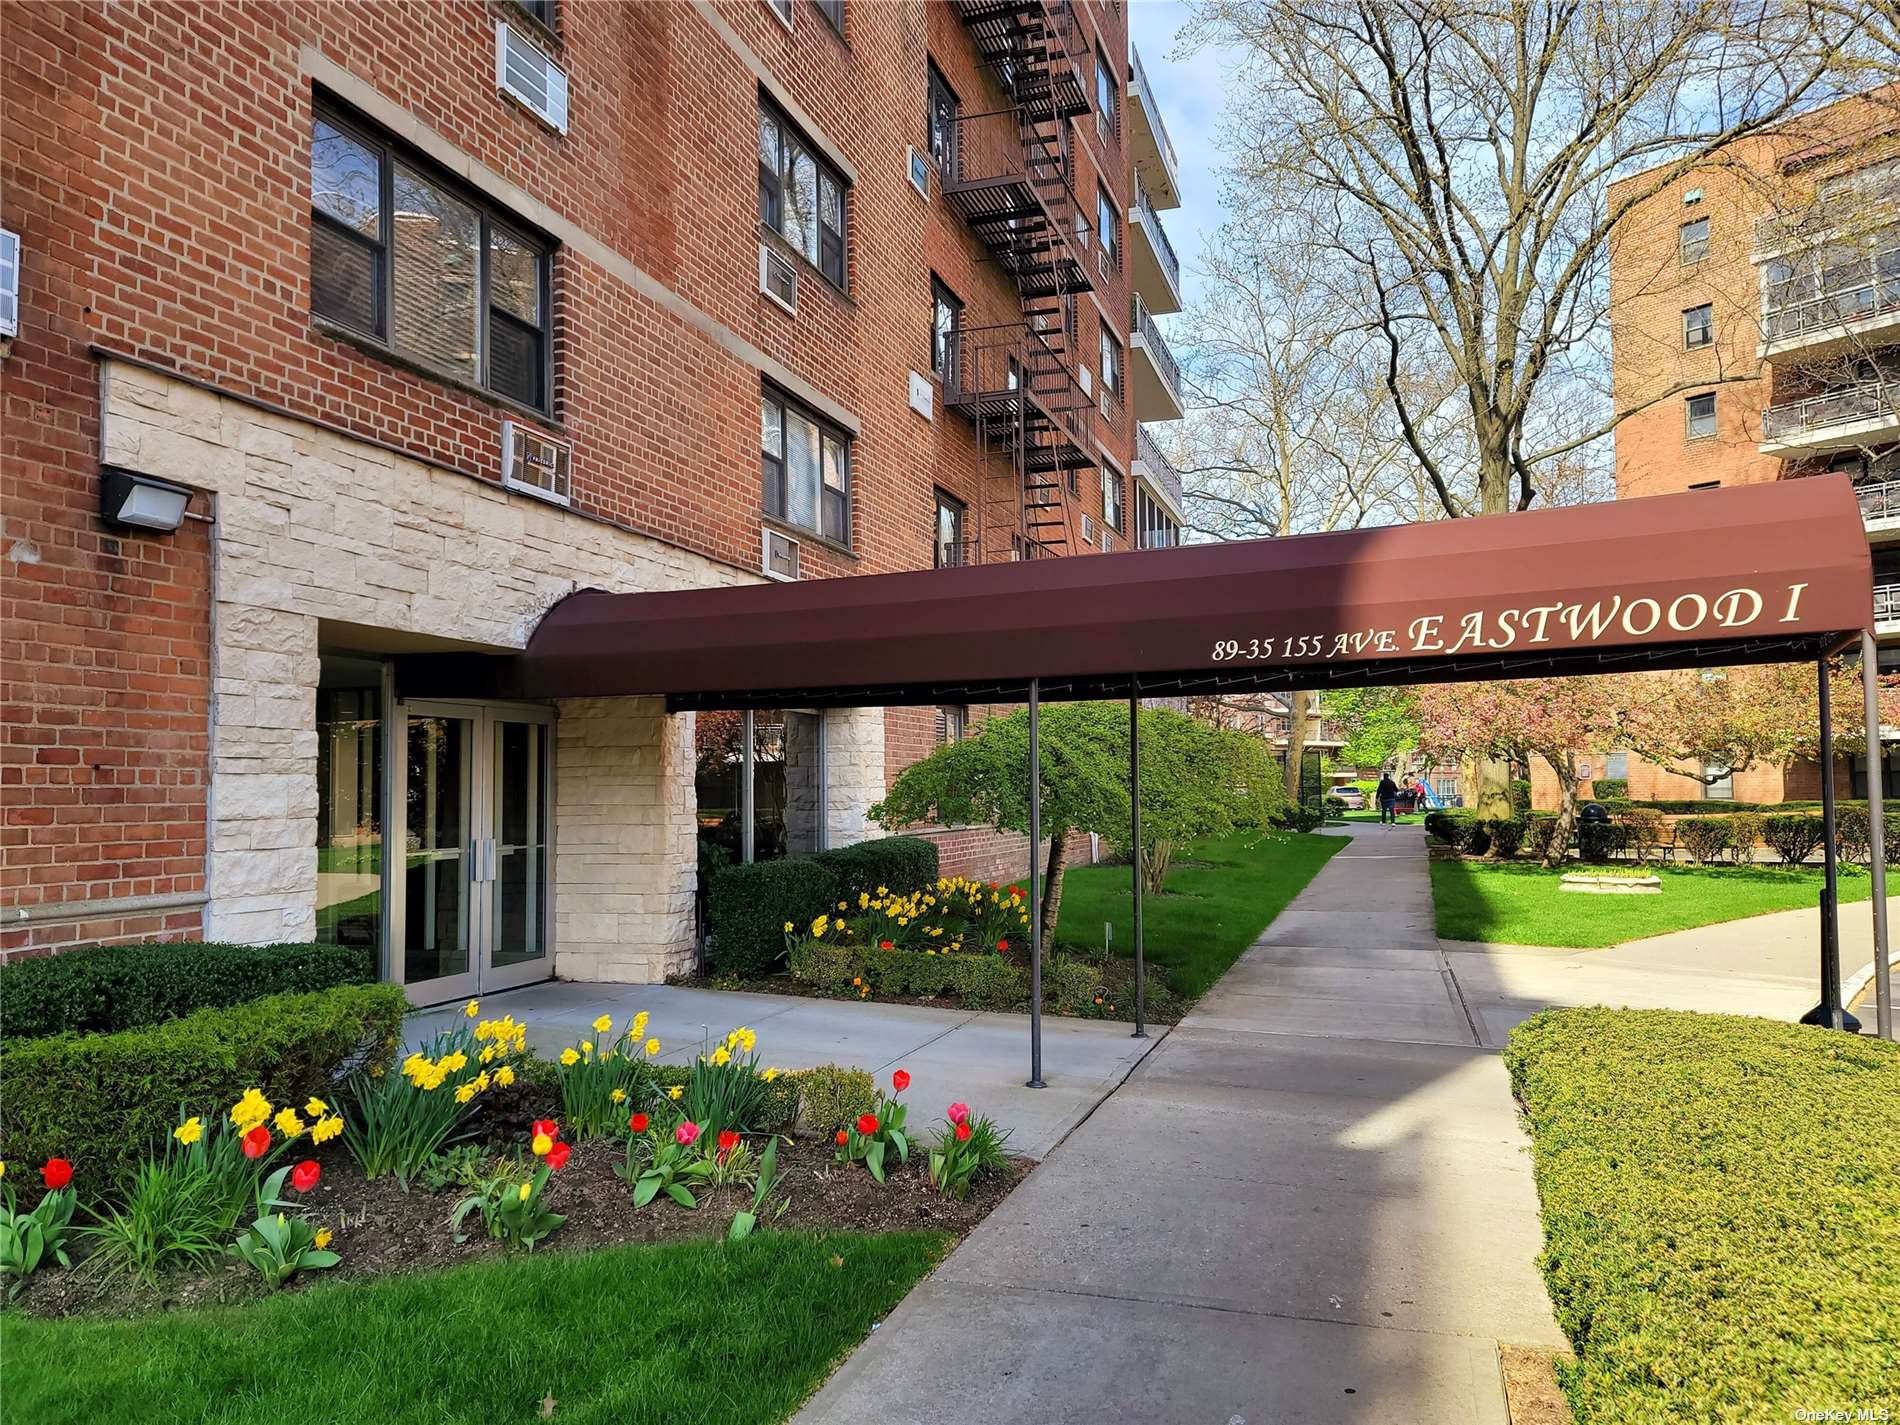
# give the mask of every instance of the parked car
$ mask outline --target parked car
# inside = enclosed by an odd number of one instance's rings
[[[1356,787],[1348,785],[1333,788],[1331,794],[1343,802],[1348,810],[1358,811],[1366,809],[1366,800],[1363,791]]]

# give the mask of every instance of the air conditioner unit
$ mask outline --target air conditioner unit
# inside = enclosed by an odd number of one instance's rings
[[[18,331],[21,264],[21,246],[19,234],[0,228],[0,339],[10,340],[16,336]]]
[[[1103,419],[1113,421],[1115,402],[1113,398],[1113,393],[1108,387],[1104,386],[1100,393],[1099,408]]]
[[[538,118],[565,135],[568,127],[568,86],[566,74],[522,32],[498,19],[497,24],[497,83],[500,90],[520,103]]]
[[[1110,275],[1112,271],[1111,256],[1106,248],[1098,247],[1097,250],[1099,271],[1104,275]]]
[[[796,313],[798,286],[797,270],[789,260],[766,242],[761,242],[759,279],[761,292],[791,313]]]
[[[531,427],[512,420],[504,420],[501,425],[501,465],[503,486],[564,506],[570,503],[571,448],[565,444]]]
[[[769,578],[787,582],[799,580],[799,541],[768,527],[762,531],[762,572]]]

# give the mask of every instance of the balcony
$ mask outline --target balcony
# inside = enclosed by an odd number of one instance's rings
[[[1128,133],[1129,150],[1139,176],[1146,184],[1155,207],[1163,209],[1179,208],[1178,161],[1138,52],[1130,45],[1130,75],[1127,87]]]
[[[959,213],[1002,268],[1012,274],[1026,298],[1046,298],[1088,290],[1092,284],[1087,251],[1093,228],[1078,213],[1057,133],[1043,138],[1021,126],[1017,109],[961,116],[954,124],[952,150],[941,185],[946,202]]]
[[[1769,406],[1763,413],[1763,439],[1759,447],[1762,454],[1782,456],[1813,454],[1886,442],[1900,435],[1900,381],[1871,381],[1848,385],[1806,399]]]
[[[1130,241],[1132,290],[1141,295],[1151,311],[1157,314],[1170,314],[1182,310],[1179,262],[1139,174],[1135,178],[1135,204],[1130,208],[1128,229]]]
[[[1757,262],[1832,238],[1863,231],[1889,223],[1900,206],[1900,182],[1883,172],[1820,198],[1801,210],[1769,215],[1755,221],[1753,237],[1753,256]]]
[[[1863,515],[1863,525],[1872,543],[1886,543],[1900,538],[1900,479],[1856,485],[1856,495]]]
[[[1185,416],[1177,365],[1150,312],[1139,295],[1134,295],[1131,305],[1131,339],[1132,403],[1134,419],[1138,422],[1180,420]]]
[[[1084,468],[1095,463],[1094,402],[1079,384],[1065,357],[1026,321],[959,329],[954,334],[943,383],[945,407],[962,411],[1021,454],[1021,468],[1033,474]]]
[[[1873,590],[1875,633],[1881,636],[1900,634],[1900,582],[1875,582]]]
[[[1159,447],[1151,434],[1143,426],[1136,426],[1135,466],[1137,474],[1155,491],[1178,517],[1181,510],[1183,493],[1181,476]]]
[[[1771,263],[1763,289],[1762,336],[1757,355],[1771,361],[1810,360],[1839,352],[1850,346],[1865,347],[1900,342],[1900,231],[1888,230],[1874,246],[1831,247],[1796,261],[1777,259]]]
[[[960,0],[958,10],[984,63],[994,71],[1017,103],[1039,121],[1085,115],[1093,108],[1092,52],[1081,35],[1070,0]]]

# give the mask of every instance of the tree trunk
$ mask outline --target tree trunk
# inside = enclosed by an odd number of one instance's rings
[[[1286,789],[1289,801],[1296,806],[1301,802],[1303,763],[1313,694],[1305,690],[1286,694],[1289,717],[1286,774]]]
[[[1560,787],[1560,804],[1556,829],[1546,849],[1543,862],[1546,868],[1555,868],[1563,864],[1574,836],[1577,819],[1577,794],[1578,780],[1567,756],[1553,764]]]
[[[1063,884],[1065,855],[1068,832],[1066,828],[1056,828],[1049,836],[1048,864],[1045,871],[1041,893],[1041,910],[1043,943],[1046,950],[1053,946]]]
[[[1157,838],[1154,845],[1142,859],[1142,881],[1145,892],[1151,894],[1160,894],[1172,862],[1175,847],[1172,838]]]

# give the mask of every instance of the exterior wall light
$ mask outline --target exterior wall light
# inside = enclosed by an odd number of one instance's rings
[[[101,473],[101,514],[107,524],[164,533],[176,532],[183,519],[192,492],[186,487],[115,466],[103,466]]]

